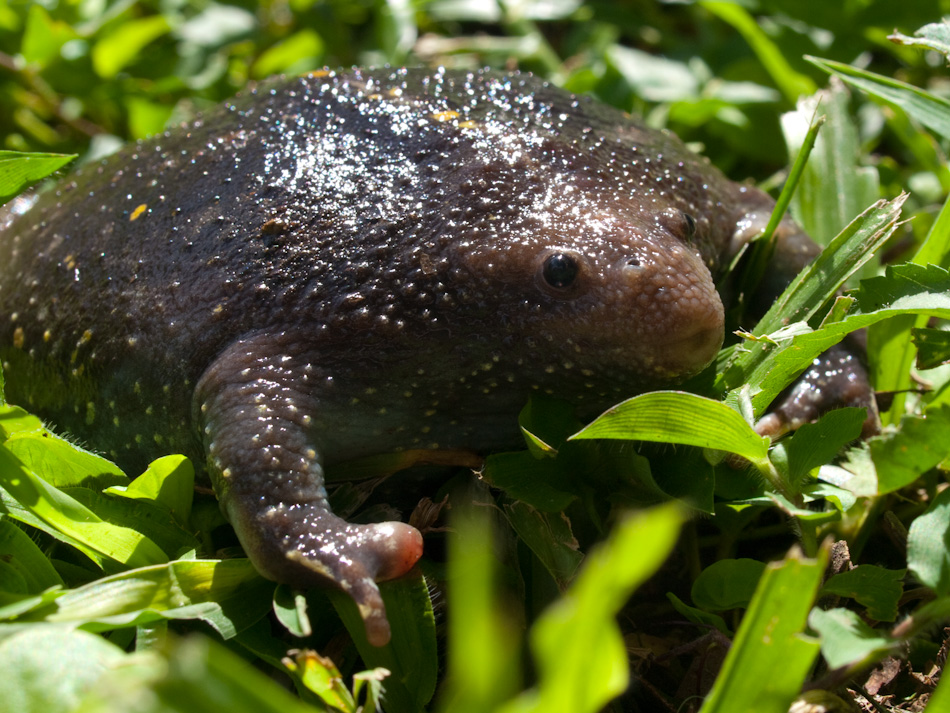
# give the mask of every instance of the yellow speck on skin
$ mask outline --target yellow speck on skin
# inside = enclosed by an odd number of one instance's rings
[[[143,203],[136,207],[131,214],[129,220],[134,221],[138,219],[147,209],[147,205]]]
[[[218,315],[222,313],[224,309],[223,305],[222,304],[218,304],[213,308],[212,312],[214,315]]]
[[[18,349],[22,349],[25,341],[25,334],[22,327],[18,327],[14,330],[13,339],[13,346]]]
[[[48,343],[51,339],[52,335],[50,330],[45,330],[42,337],[44,342]]]
[[[87,425],[91,425],[94,423],[96,414],[95,409],[95,402],[89,401],[86,405],[86,411],[85,422]]]
[[[322,69],[318,70],[314,70],[303,74],[304,77],[321,78],[331,75],[331,71],[327,69]]]
[[[221,471],[221,476],[226,479],[231,477],[232,473],[231,469],[230,468],[226,468]]]
[[[467,120],[458,123],[458,127],[462,129],[473,129],[477,128],[477,123],[472,120]]]
[[[162,444],[164,440],[162,435],[160,434],[154,434],[153,439],[155,443],[160,445]]]
[[[450,121],[459,118],[459,113],[453,110],[446,110],[444,111],[438,112],[431,114],[431,118],[435,119],[436,121],[443,122]]]
[[[143,441],[143,437],[141,434],[137,434],[134,436],[134,440],[137,444],[141,444]]]
[[[91,340],[92,336],[92,331],[87,329],[83,333],[78,341],[77,346],[81,346],[87,343]]]

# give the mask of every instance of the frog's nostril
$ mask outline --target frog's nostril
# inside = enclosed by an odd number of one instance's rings
[[[636,257],[631,257],[626,260],[626,265],[630,267],[640,267],[641,265],[640,259]]]

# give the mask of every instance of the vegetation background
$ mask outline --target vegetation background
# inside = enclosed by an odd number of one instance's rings
[[[735,180],[751,179],[778,195],[815,111],[828,116],[792,203],[793,215],[823,244],[846,229],[834,248],[867,283],[824,318],[838,284],[809,281],[782,317],[818,330],[795,336],[795,347],[871,324],[869,355],[882,399],[913,386],[912,393],[881,402],[885,436],[855,447],[838,467],[826,465],[854,436],[862,416],[840,412],[767,454],[730,407],[684,398],[671,403],[694,422],[690,433],[655,426],[669,404],[645,400],[589,436],[688,444],[628,457],[563,442],[578,426],[556,405],[522,414],[534,451],[493,458],[476,484],[466,472],[452,476],[454,511],[465,499],[491,504],[491,523],[456,515],[447,560],[430,556],[420,573],[385,590],[396,637],[385,650],[365,646],[355,615],[339,597],[279,589],[259,579],[234,549],[212,500],[192,497],[194,473],[180,458],[160,461],[133,484],[113,466],[50,436],[37,420],[8,405],[0,417],[0,711],[352,711],[381,704],[385,710],[620,710],[787,711],[795,699],[828,710],[925,710],[950,710],[950,683],[937,688],[948,647],[950,507],[943,464],[950,438],[942,321],[949,316],[947,266],[950,114],[946,25],[930,29],[925,45],[893,42],[950,13],[949,0],[748,0],[744,2],[525,0],[289,0],[265,2],[55,0],[26,2],[0,4],[0,133],[7,151],[77,153],[83,163],[194,117],[257,79],[327,67],[413,65],[526,70],[645,117],[652,126],[672,129]],[[788,349],[755,346],[749,358],[726,351],[710,394],[746,413],[761,406],[739,383],[775,392],[766,375],[794,373]],[[744,454],[758,475],[731,470],[699,446]],[[689,504],[693,517],[668,504],[625,517],[628,506],[672,498]],[[14,172],[15,155],[1,153],[0,195]],[[569,480],[579,472],[602,471],[615,474],[583,485]],[[927,360],[912,367],[911,330]],[[879,199],[886,199],[850,229],[845,226]],[[820,96],[832,70],[844,77]]]

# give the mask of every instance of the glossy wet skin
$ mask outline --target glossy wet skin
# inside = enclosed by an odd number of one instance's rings
[[[731,182],[671,136],[647,129],[619,112],[518,74],[334,73],[265,83],[184,130],[173,131],[76,173],[0,234],[0,344],[10,401],[28,406],[137,473],[155,456],[180,451],[206,463],[226,513],[261,573],[301,587],[330,579],[357,599],[374,644],[388,640],[388,626],[374,581],[403,574],[421,554],[420,534],[403,523],[351,526],[330,513],[322,483],[323,466],[352,458],[407,448],[464,448],[482,452],[518,445],[517,413],[535,389],[573,400],[587,416],[645,389],[674,385],[705,367],[723,342],[723,309],[711,276],[772,209],[770,198]],[[786,271],[793,274],[816,250],[790,223],[778,251]]]

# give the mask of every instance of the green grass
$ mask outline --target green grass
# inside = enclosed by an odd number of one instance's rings
[[[950,505],[945,468],[950,440],[946,321],[950,314],[949,104],[946,99],[946,25],[909,37],[950,10],[950,2],[899,3],[762,2],[752,11],[727,2],[478,3],[334,2],[9,4],[0,7],[0,196],[9,196],[63,164],[49,154],[89,156],[184,120],[267,74],[355,64],[518,65],[674,129],[738,181],[750,177],[777,193],[787,182],[791,213],[828,250],[792,284],[773,309],[723,354],[696,393],[663,392],[630,399],[584,428],[564,403],[535,400],[521,414],[527,450],[490,456],[478,481],[463,469],[434,498],[452,490],[452,532],[427,534],[427,550],[445,540],[448,557],[428,556],[411,576],[382,586],[395,636],[382,650],[367,645],[355,607],[342,595],[277,587],[259,578],[239,552],[219,550],[227,528],[187,461],[169,455],[137,478],[47,432],[39,421],[13,406],[0,408],[0,699],[17,711],[283,711],[383,709],[390,711],[578,711],[619,710],[786,711],[795,697],[860,700],[872,669],[889,656],[900,660],[899,672],[876,700],[882,710],[909,710],[930,694],[934,711],[950,694],[910,675],[935,666],[950,611]],[[816,354],[854,330],[868,329],[869,359],[876,386],[885,395],[882,436],[854,445],[863,414],[841,409],[776,444],[765,443],[748,425]],[[816,141],[795,164],[815,113],[825,116]],[[736,470],[725,454],[742,454],[753,466]],[[903,45],[886,39],[895,27],[905,35]]]

